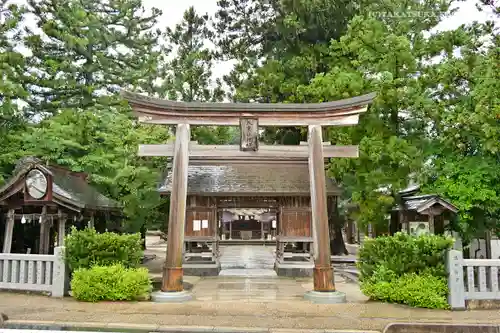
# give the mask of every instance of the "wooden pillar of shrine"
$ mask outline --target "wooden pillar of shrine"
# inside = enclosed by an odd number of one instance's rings
[[[333,269],[331,263],[329,230],[327,208],[326,181],[323,151],[322,128],[318,125],[310,125],[308,136],[309,148],[309,166],[311,197],[311,202],[314,248],[314,262],[315,266],[313,271],[314,291],[326,292],[335,291],[335,287],[333,279]]]
[[[430,234],[435,234],[435,217],[432,211],[430,211],[428,216],[429,230]]]
[[[50,231],[51,225],[49,220],[47,217],[47,206],[43,206],[42,208],[42,212],[40,216],[40,224],[39,245],[39,249],[38,253],[41,254],[47,254],[49,253],[50,243]]]
[[[177,127],[173,158],[172,181],[172,187],[170,199],[170,206],[168,230],[166,259],[163,272],[162,289],[163,292],[176,292],[183,291],[183,271],[182,267],[186,208],[189,152],[190,132],[190,124],[178,124]]]
[[[64,245],[65,234],[66,228],[66,217],[59,209],[58,214],[58,239],[57,243],[59,247]]]
[[[95,229],[95,221],[94,214],[92,211],[90,218],[90,220],[88,222],[87,227],[91,229]]]
[[[2,253],[10,253],[12,247],[13,233],[15,221],[15,213],[14,209],[9,209],[8,213],[7,214],[7,218],[5,228],[4,239]]]

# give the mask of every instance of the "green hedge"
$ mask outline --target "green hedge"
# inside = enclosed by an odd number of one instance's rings
[[[72,296],[76,299],[82,301],[94,302],[106,300],[108,301],[141,300],[148,299],[149,295],[152,290],[152,285],[147,268],[126,268],[120,264],[116,264],[111,266],[93,266],[91,269],[81,268],[74,271],[71,283]]]
[[[448,308],[447,299],[448,290],[446,277],[445,262],[446,252],[453,247],[453,238],[434,235],[411,236],[405,233],[398,233],[393,236],[388,236],[366,240],[359,252],[359,259],[358,266],[360,273],[361,291],[372,299],[404,304],[418,307],[433,308]]]
[[[414,273],[410,273],[387,281],[379,281],[375,283],[362,283],[361,289],[363,293],[373,299],[387,302],[404,304],[416,307],[429,308],[448,309],[448,305],[447,298],[448,290],[446,278],[442,277],[437,277],[426,273],[418,275]]]
[[[65,259],[71,271],[81,268],[89,268],[95,265],[104,266],[110,266],[118,263],[128,267],[137,267],[140,263],[143,253],[140,234],[118,234],[110,232],[98,233],[94,228],[87,228],[83,230],[79,230],[72,228],[71,233],[65,238],[65,248],[66,246]]]

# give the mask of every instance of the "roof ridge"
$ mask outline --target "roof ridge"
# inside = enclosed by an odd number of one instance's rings
[[[86,172],[80,172],[74,171],[65,166],[63,166],[55,164],[49,164],[49,168],[54,169],[58,171],[62,171],[66,172],[71,175],[75,176],[82,179],[86,182],[88,183],[89,174]]]

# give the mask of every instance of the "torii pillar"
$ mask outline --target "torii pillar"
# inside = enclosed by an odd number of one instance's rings
[[[172,189],[170,199],[170,205],[168,229],[167,240],[167,250],[166,259],[164,264],[161,291],[152,294],[153,301],[160,302],[182,302],[192,299],[192,295],[184,290],[183,285],[183,271],[182,264],[183,260],[184,238],[184,231],[186,211],[186,205],[188,174],[190,131],[190,125],[183,123],[177,125],[173,157],[172,180]]]
[[[331,262],[329,228],[328,221],[325,168],[323,150],[322,128],[318,125],[311,125],[308,129],[309,158],[308,156],[310,180],[312,224],[312,230],[314,243],[314,249],[313,290],[305,294],[305,298],[315,303],[342,303],[346,302],[346,297],[344,293],[337,292],[335,288],[333,270]]]

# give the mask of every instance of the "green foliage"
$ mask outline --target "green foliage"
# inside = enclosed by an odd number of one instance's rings
[[[440,276],[446,276],[445,261],[446,251],[452,248],[454,241],[452,238],[436,235],[423,235],[419,237],[412,236],[403,232],[399,232],[392,236],[378,237],[374,239],[367,239],[361,248],[358,255],[360,260],[358,266],[361,275],[360,277],[361,281],[369,280],[377,271],[378,267],[382,266],[387,270],[393,273],[397,276],[401,276],[406,273],[414,273],[418,274],[422,272],[431,270],[433,275]]]
[[[500,186],[498,169],[500,145],[500,85],[498,22],[466,24],[447,32],[435,28],[454,11],[455,2],[390,1],[266,0],[219,0],[213,28],[209,17],[189,8],[180,23],[160,36],[154,27],[161,13],[157,10],[143,11],[142,0],[29,0],[27,8],[0,0],[0,184],[10,175],[18,158],[28,154],[92,175],[91,182],[104,194],[124,204],[126,231],[138,231],[142,225],[160,229],[166,219],[167,201],[160,198],[156,189],[167,162],[165,158],[137,158],[137,145],[141,143],[165,143],[172,135],[165,127],[138,125],[117,93],[120,88],[142,91],[172,99],[188,101],[221,101],[225,93],[231,100],[245,102],[319,102],[336,100],[375,91],[377,98],[355,127],[325,129],[325,140],[335,144],[360,145],[359,159],[331,159],[328,174],[339,183],[357,210],[355,216],[359,226],[385,224],[387,212],[393,205],[396,192],[407,185],[410,174],[416,174],[425,190],[448,197],[460,210],[459,226],[467,239],[492,228],[500,231]],[[238,143],[235,129],[203,126],[193,128],[193,139],[206,144]],[[267,143],[296,144],[307,137],[304,128],[266,128],[263,138]],[[236,61],[233,71],[224,78],[228,91],[219,80],[212,78],[214,62],[219,59]],[[36,31],[19,27],[27,9],[37,26]],[[490,11],[498,17],[498,8],[491,1],[481,0],[481,9]],[[29,58],[16,50],[19,45],[25,45]],[[207,39],[216,44],[217,52],[206,46]]]
[[[164,81],[158,90],[159,95],[174,100],[180,100],[189,102],[194,101],[209,101],[218,102],[222,100],[223,94],[220,80],[213,80],[212,75],[214,53],[204,45],[206,40],[210,40],[214,37],[213,33],[208,26],[209,15],[199,15],[192,6],[185,11],[181,22],[173,28],[175,29],[167,28],[165,34],[167,41],[169,47],[176,49],[174,58],[166,62],[159,73]],[[164,49],[164,54],[168,51]]]
[[[372,281],[363,283],[361,287],[362,292],[372,299],[386,302],[404,304],[415,307],[438,309],[448,309],[449,307],[447,300],[448,289],[447,282],[445,277],[438,277],[427,273],[421,274],[410,273],[405,274],[400,277],[395,277],[391,279],[382,279],[378,281]]]
[[[172,29],[167,27],[165,34],[167,45],[163,50],[164,56],[168,54],[171,48],[176,50],[173,58],[161,65],[159,76],[163,82],[155,91],[159,96],[173,100],[179,100],[187,102],[199,101],[204,102],[221,102],[224,96],[221,79],[213,79],[214,52],[206,46],[206,41],[214,39],[214,33],[209,27],[209,18],[207,14],[200,16],[192,6],[185,11],[181,22]],[[223,144],[229,142],[233,131],[230,127],[207,126],[195,126],[192,130],[192,139],[202,144]]]
[[[488,154],[481,156],[465,156],[453,153],[445,158],[435,159],[433,170],[427,170],[432,181],[427,186],[426,190],[439,193],[451,200],[459,210],[459,217],[458,230],[465,241],[484,235],[485,230],[491,230],[496,233],[500,232],[500,186],[497,185],[500,178],[500,170],[497,166],[499,159]]]
[[[65,259],[71,271],[75,271],[81,268],[87,269],[95,265],[102,266],[108,266],[116,264],[134,268],[138,266],[142,257],[143,251],[142,251],[140,234],[126,234],[120,235],[112,232],[98,233],[92,228],[87,228],[83,230],[77,230],[73,228],[68,236],[66,236],[65,245],[66,248]]]
[[[136,232],[144,225],[154,228],[162,228],[167,218],[166,200],[160,198],[157,192],[157,184],[166,164],[166,158],[138,159],[136,146],[141,143],[164,143],[171,135],[165,127],[138,125],[130,115],[130,109],[116,94],[122,88],[150,92],[150,85],[158,76],[158,32],[153,27],[161,12],[156,9],[145,11],[140,0],[96,1],[66,1],[56,0],[28,1],[28,8],[6,4],[11,1],[1,0],[0,5],[0,78],[0,148],[0,184],[9,176],[17,160],[26,155],[33,155],[49,162],[59,164],[74,171],[90,173],[90,182],[104,194],[122,203],[126,219],[123,226],[125,231]],[[39,29],[21,33],[18,24],[27,10]],[[31,55],[25,58],[14,47],[23,44]],[[20,108],[19,100],[29,104],[24,108]]]
[[[436,114],[431,118],[437,131],[434,139],[429,145],[428,149],[433,158],[424,170],[423,177],[426,181],[426,190],[435,192],[447,197],[458,207],[460,216],[459,225],[462,236],[466,241],[476,237],[482,237],[487,229],[500,234],[500,171],[497,166],[500,161],[500,91],[500,37],[498,24],[491,22],[483,25],[475,24],[465,29],[465,33],[476,35],[464,43],[460,58],[449,58],[433,66],[432,72],[437,74],[439,84],[433,83],[437,90],[436,94],[440,101],[434,110]],[[498,15],[497,9],[489,2],[490,9]]]
[[[44,114],[57,113],[60,109],[71,108],[85,108],[97,105],[116,105],[120,102],[116,97],[117,88],[138,89],[147,89],[158,65],[158,42],[159,32],[152,29],[162,11],[154,8],[151,13],[145,11],[141,1],[133,0],[118,0],[114,1],[92,0],[29,0],[29,10],[34,16],[36,24],[40,30],[30,32],[26,37],[24,42],[33,55],[29,58],[31,67],[36,69],[36,75],[26,82],[30,92],[29,103],[34,112]]]
[[[138,144],[166,142],[169,136],[168,131],[158,126],[148,126],[138,125],[126,115],[108,107],[105,112],[102,108],[91,108],[85,111],[64,110],[57,115],[43,121],[37,126],[30,127],[24,135],[24,153],[37,156],[47,161],[67,167],[71,170],[91,174],[91,183],[104,194],[122,203],[126,219],[123,226],[126,232],[138,232],[143,224],[149,227],[160,227],[154,223],[166,221],[165,199],[161,199],[157,191],[157,183],[166,164],[165,158],[150,158],[142,160],[137,157]],[[44,140],[40,141],[41,136]]]
[[[435,235],[422,235],[417,237],[402,233],[396,233],[395,235],[366,240],[359,252],[359,258],[358,267],[360,271],[361,288],[364,294],[372,299],[404,304],[417,307],[434,308],[448,308],[447,295],[448,291],[445,264],[446,252],[452,248],[454,242],[452,238]]]
[[[28,95],[22,84],[23,80],[23,76],[26,70],[26,59],[16,48],[20,41],[19,33],[21,29],[20,24],[24,17],[25,11],[24,7],[14,4],[10,1],[6,0],[0,0],[0,116],[0,186],[6,180],[12,171],[17,160],[22,154],[22,145],[21,134],[26,128],[26,122],[24,116],[24,111],[18,102],[24,100]]]
[[[71,288],[73,297],[80,301],[94,302],[101,301],[122,301],[143,300],[148,298],[152,288],[148,270],[145,268],[126,268],[120,264],[116,264],[111,266],[94,266],[91,268],[80,268],[74,272],[71,282]]]

